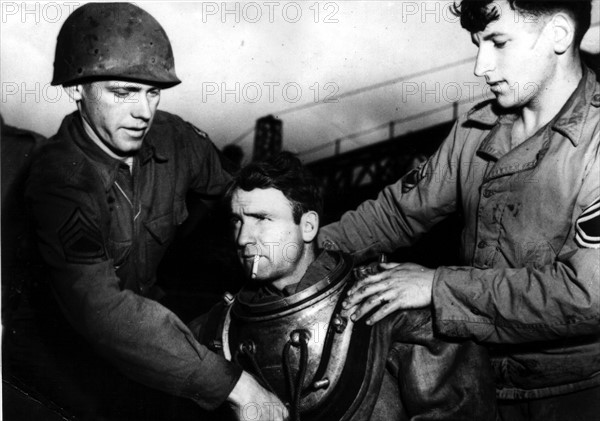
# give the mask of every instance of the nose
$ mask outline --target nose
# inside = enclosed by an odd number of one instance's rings
[[[133,107],[132,112],[133,117],[148,121],[152,118],[152,107],[150,101],[152,100],[142,93],[139,93],[134,99],[134,103]]]
[[[236,233],[235,231],[237,244],[240,248],[245,248],[253,244],[256,242],[252,227],[249,223],[240,223],[236,228]]]
[[[492,55],[488,50],[490,50],[484,46],[480,46],[478,50],[474,72],[475,76],[481,77],[485,76],[489,71],[494,70],[494,65]]]

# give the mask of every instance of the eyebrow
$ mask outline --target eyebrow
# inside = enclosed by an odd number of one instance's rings
[[[503,36],[507,35],[499,32],[493,32],[489,34],[484,36],[483,39],[484,40],[489,40],[495,37],[499,36]]]
[[[267,217],[269,214],[266,212],[257,211],[255,212],[242,212],[241,215],[239,213],[235,212],[232,211],[231,213],[233,217],[234,216],[238,217],[242,215],[256,218],[263,217]]]
[[[506,36],[506,34],[499,32],[493,32],[484,36],[483,35],[483,40],[486,41],[499,36]],[[472,39],[472,43],[476,45],[478,45],[478,43],[475,37],[473,35]]]

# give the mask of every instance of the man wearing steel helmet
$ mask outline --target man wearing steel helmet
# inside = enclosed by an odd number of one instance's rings
[[[63,85],[77,105],[77,111],[65,117],[58,132],[36,157],[27,187],[26,196],[33,213],[41,255],[48,267],[52,291],[67,321],[102,355],[133,380],[167,393],[191,399],[204,409],[214,409],[226,401],[239,408],[250,402],[269,403],[275,408],[272,418],[283,419],[286,411],[275,396],[265,390],[251,377],[198,343],[183,322],[157,302],[162,292],[155,286],[157,267],[178,226],[187,218],[185,195],[191,190],[210,201],[219,198],[230,178],[221,165],[219,155],[205,133],[174,115],[157,110],[161,91],[180,83],[175,73],[173,55],[167,35],[155,19],[137,6],[125,3],[89,3],[75,10],[64,24],[58,36],[53,85]],[[89,401],[56,402],[69,412],[87,419],[164,419],[153,413],[136,413],[137,399],[132,395],[130,408],[107,408],[113,401],[95,406],[93,395]],[[89,374],[88,383],[104,381]],[[119,388],[117,384],[106,383],[105,389]]]
[[[582,64],[579,45],[590,24],[591,1],[462,0],[456,11],[478,49],[475,74],[484,78],[495,98],[478,105],[457,121],[452,132],[437,152],[419,169],[384,190],[376,200],[365,202],[356,211],[345,214],[339,223],[323,228],[321,240],[363,256],[413,244],[420,236],[451,213],[461,212],[464,224],[459,265],[432,270],[413,264],[387,264],[384,272],[367,278],[352,291],[345,305],[357,320],[373,310],[366,320],[371,324],[395,310],[431,306],[437,331],[450,337],[475,338],[490,348],[499,402],[499,419],[510,421],[528,420],[563,421],[596,419],[600,410],[600,86],[593,71]]]

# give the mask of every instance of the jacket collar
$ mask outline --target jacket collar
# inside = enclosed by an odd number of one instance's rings
[[[70,138],[89,160],[95,168],[102,179],[105,189],[108,190],[114,183],[120,165],[126,165],[121,161],[110,156],[99,147],[86,133],[79,112],[76,111],[65,117],[59,131],[61,138]],[[143,142],[142,146],[137,156],[137,158],[142,166],[146,164],[152,159],[158,162],[166,162],[168,158],[157,152],[154,145],[155,139],[155,131],[151,128]]]
[[[569,138],[575,147],[579,144],[593,98],[600,90],[600,86],[596,80],[596,76],[594,72],[583,64],[583,76],[577,88],[558,114],[554,121],[552,128],[566,137]]]
[[[596,81],[596,76],[594,72],[585,65],[582,65],[583,75],[576,89],[550,124],[553,130],[560,133],[569,139],[574,146],[578,145],[585,124],[588,111],[594,95],[600,92],[600,86]],[[485,102],[469,111],[467,115],[467,120],[474,123],[486,126],[493,127],[500,123],[515,121],[516,114],[508,112],[504,112],[496,107],[494,100]],[[479,151],[488,154],[495,149],[490,143],[495,136],[488,136],[481,145]]]

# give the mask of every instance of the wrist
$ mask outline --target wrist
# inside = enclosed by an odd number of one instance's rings
[[[252,382],[252,378],[246,371],[242,371],[241,375],[228,396],[227,401],[233,404],[238,405],[244,400],[243,395],[248,391],[250,387],[249,382]]]

